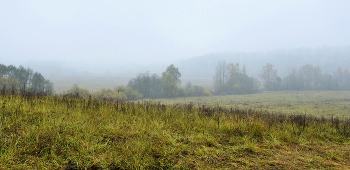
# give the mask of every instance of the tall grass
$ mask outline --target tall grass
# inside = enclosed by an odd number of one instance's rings
[[[7,95],[0,97],[0,167],[4,169],[86,169],[172,169],[261,168],[275,168],[298,169],[308,167],[324,168],[328,167],[339,168],[350,168],[350,154],[349,150],[350,132],[350,120],[333,117],[315,117],[303,114],[298,115],[274,114],[264,111],[249,109],[227,109],[219,107],[194,107],[193,103],[185,104],[164,105],[160,103],[144,102],[117,102],[89,99],[84,99],[73,96],[21,96]]]

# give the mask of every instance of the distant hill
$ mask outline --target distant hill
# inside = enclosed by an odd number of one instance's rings
[[[245,64],[248,75],[255,77],[257,77],[262,67],[266,63],[272,63],[278,70],[279,76],[283,77],[288,74],[293,67],[299,67],[306,64],[310,64],[321,68],[323,72],[331,73],[339,67],[350,69],[350,45],[345,47],[330,47],[308,48],[303,48],[287,50],[279,50],[267,52],[238,52],[216,53],[209,54],[188,59],[182,61],[177,64],[183,76],[184,77],[203,78],[207,78],[209,79],[213,77],[217,63],[222,60],[225,60],[226,62],[239,63],[242,68]]]

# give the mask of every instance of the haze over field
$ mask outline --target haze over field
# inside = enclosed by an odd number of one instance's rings
[[[123,77],[131,77],[138,73],[147,71],[159,73],[172,63],[179,64],[179,68],[184,70],[183,75],[197,76],[201,74],[190,75],[187,68],[193,68],[189,61],[193,57],[206,55],[209,63],[217,63],[213,58],[222,58],[212,54],[227,54],[232,58],[232,53],[239,52],[254,53],[255,57],[259,57],[259,65],[249,64],[249,59],[245,64],[257,71],[264,63],[266,55],[255,55],[261,53],[278,50],[284,50],[306,48],[310,51],[330,47],[334,52],[326,57],[331,58],[336,58],[340,48],[341,53],[345,58],[349,55],[350,35],[350,13],[348,9],[350,1],[342,0],[330,1],[308,0],[279,1],[275,0],[259,1],[248,0],[244,1],[17,1],[0,1],[0,55],[2,64],[22,65],[41,72],[55,83],[63,80],[57,77],[76,75],[92,76],[111,75],[122,77],[120,84],[125,84]],[[304,52],[299,50],[298,56],[308,57]],[[284,55],[295,63],[293,55]],[[79,83],[71,80],[68,84]],[[197,64],[196,70],[201,69]],[[213,68],[208,66],[203,69]]]

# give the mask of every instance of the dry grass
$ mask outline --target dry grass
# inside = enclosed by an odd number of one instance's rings
[[[159,101],[166,104],[184,104],[192,102],[196,106],[206,105],[206,106],[230,108],[251,109],[268,110],[268,112],[294,114],[310,114],[316,116],[330,117],[331,115],[339,117],[349,117],[350,113],[350,91],[292,91],[288,92],[282,91],[284,92],[265,92],[257,94],[241,95],[214,96],[208,97],[193,97],[187,98],[165,99],[158,99],[150,100],[155,102]],[[148,99],[142,101],[150,101]]]
[[[210,107],[198,108],[191,105],[164,105],[157,103],[140,102],[136,103],[102,101],[58,96],[40,97],[0,96],[0,165],[1,169],[96,169],[100,168],[111,169],[350,169],[350,124],[348,119],[329,119],[302,115],[272,114],[266,111],[251,109],[226,109],[219,107]]]

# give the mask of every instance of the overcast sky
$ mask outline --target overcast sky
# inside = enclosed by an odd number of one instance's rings
[[[242,51],[266,51],[278,49],[286,49],[302,47],[337,46],[345,46],[350,45],[350,1],[346,0],[232,0],[225,1],[213,0],[200,0],[196,1],[182,0],[167,1],[163,0],[143,0],[135,1],[131,0],[121,1],[114,0],[110,1],[64,0],[34,0],[28,1],[6,0],[0,0],[0,53],[1,63],[8,64],[22,64],[28,61],[52,61],[64,63],[74,63],[78,61],[83,64],[94,63],[128,62],[133,61],[141,63],[156,62],[163,60],[178,60],[211,53]]]

